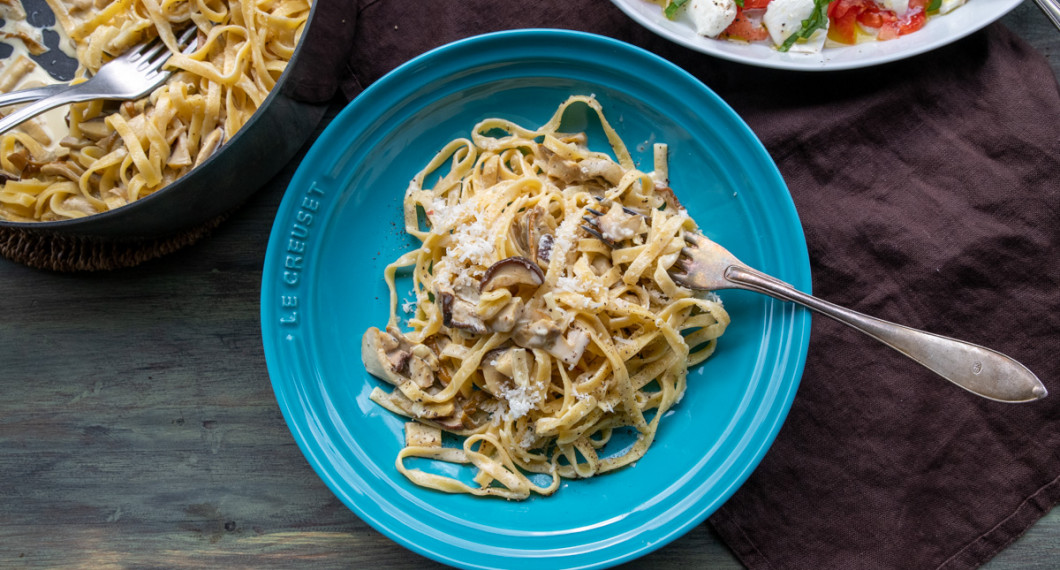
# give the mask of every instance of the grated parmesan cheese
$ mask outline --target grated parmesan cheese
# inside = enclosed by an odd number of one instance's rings
[[[482,266],[488,266],[492,264],[488,256],[494,252],[494,245],[489,239],[489,230],[484,222],[477,220],[472,223],[461,226],[453,232],[452,237],[453,245],[446,252],[456,260],[462,262],[468,262]]]
[[[607,291],[605,287],[597,281],[570,276],[559,276],[557,280],[554,290],[563,294],[563,292],[590,296],[597,298],[606,296]]]
[[[520,442],[520,447],[526,450],[532,449],[536,442],[536,436],[532,430],[527,430],[524,434]]]
[[[404,301],[401,306],[403,312],[407,314],[414,313],[417,305],[417,301],[414,296],[413,298]]]
[[[508,411],[503,418],[506,420],[516,420],[526,415],[530,410],[535,408],[538,402],[538,392],[529,387],[523,386],[517,386],[513,388],[502,390],[500,395],[508,404]]]

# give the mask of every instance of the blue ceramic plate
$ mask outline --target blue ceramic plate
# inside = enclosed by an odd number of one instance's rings
[[[671,182],[681,200],[707,234],[731,249],[740,258],[807,291],[811,288],[808,258],[800,223],[784,182],[764,148],[740,118],[710,90],[677,67],[649,53],[611,39],[569,31],[523,30],[476,37],[446,46],[416,58],[377,82],[344,109],[315,143],[289,185],[272,230],[263,273],[261,308],[265,355],[277,399],[296,441],[317,473],[358,516],[405,547],[448,564],[466,567],[602,567],[628,560],[662,546],[703,521],[739,487],[765,454],[787,413],[802,371],[811,326],[807,312],[745,291],[721,294],[733,321],[713,357],[690,373],[688,394],[662,421],[655,444],[636,465],[592,479],[565,482],[554,495],[518,502],[441,493],[414,486],[395,470],[394,460],[403,443],[403,420],[369,401],[369,392],[381,383],[365,372],[358,347],[364,329],[387,323],[387,291],[382,276],[385,265],[413,246],[402,230],[401,202],[409,181],[446,141],[466,135],[483,117],[502,116],[536,128],[571,94],[594,94],[636,157],[651,164],[651,142],[664,141],[670,144]],[[568,131],[592,124],[573,112]],[[597,129],[590,129],[592,147],[607,149]]]

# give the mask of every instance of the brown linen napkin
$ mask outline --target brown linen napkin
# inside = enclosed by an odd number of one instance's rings
[[[313,0],[311,19],[303,34],[300,47],[290,67],[290,76],[284,85],[284,93],[292,98],[309,103],[327,103],[334,97],[341,83],[351,77],[354,72],[348,67],[349,55],[353,46],[359,8],[357,2],[349,0]]]
[[[405,60],[452,40],[496,30],[526,27],[574,28],[618,38],[653,51],[693,73],[730,103],[763,141],[789,185],[806,231],[816,295],[876,316],[986,345],[1016,357],[1040,376],[1052,394],[1039,403],[1015,405],[995,403],[967,393],[857,332],[816,316],[804,378],[788,418],[774,445],[748,481],[709,521],[744,564],[752,568],[974,568],[1003,549],[1060,500],[1060,159],[1060,96],[1055,78],[1044,59],[1000,25],[928,54],[871,69],[825,73],[782,72],[725,62],[680,47],[643,30],[606,0],[541,0],[537,2],[374,0],[339,8],[356,26],[342,90],[350,98]]]

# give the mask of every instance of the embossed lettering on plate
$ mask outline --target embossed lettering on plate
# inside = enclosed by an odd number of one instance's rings
[[[323,196],[325,192],[314,181],[306,191],[301,200],[289,233],[284,261],[283,281],[289,288],[294,289],[300,284],[302,273],[306,266],[305,252],[313,224],[321,205],[319,198]],[[280,296],[281,313],[280,324],[293,326],[298,324],[298,314],[299,300],[297,295],[292,293]]]

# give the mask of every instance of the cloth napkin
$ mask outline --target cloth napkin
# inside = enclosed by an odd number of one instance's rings
[[[491,31],[526,27],[573,28],[621,39],[654,52],[688,70],[724,98],[749,124],[777,163],[793,195],[806,234],[816,295],[882,318],[989,346],[1020,360],[1042,378],[1052,395],[1031,404],[1000,404],[969,394],[871,339],[828,319],[815,317],[805,374],[785,425],[753,476],[708,520],[741,561],[751,569],[856,568],[975,568],[1003,549],[1060,501],[1060,174],[1060,95],[1055,77],[1044,58],[999,24],[928,54],[862,70],[821,73],[774,71],[718,60],[673,44],[646,31],[605,0],[540,0],[535,2],[379,0],[356,2],[320,0],[310,31],[315,56],[297,61],[303,79],[294,87],[303,97],[325,100],[337,91],[349,99],[404,61],[449,41]]]

